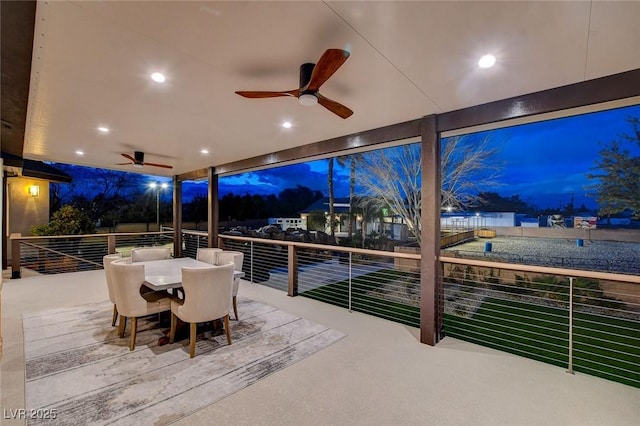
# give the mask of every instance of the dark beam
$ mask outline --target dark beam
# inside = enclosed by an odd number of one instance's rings
[[[433,346],[439,341],[442,324],[443,307],[440,296],[441,292],[441,280],[440,263],[438,259],[440,251],[440,202],[441,184],[440,161],[440,138],[436,131],[438,118],[434,115],[424,117],[422,127],[421,174],[422,178],[421,187],[421,286],[420,313],[420,341]]]
[[[205,168],[197,170],[181,174],[176,176],[178,182],[182,182],[186,180],[199,180],[206,179],[208,178],[209,168]]]
[[[420,136],[420,119],[405,122],[348,135],[275,152],[271,154],[263,155],[221,165],[215,167],[216,174],[234,173],[249,169],[267,166],[274,166],[279,163],[291,161],[299,161],[304,159],[327,154],[406,139]]]
[[[182,183],[177,176],[173,176],[173,224],[174,258],[182,257]]]
[[[546,90],[444,113],[438,115],[438,132],[444,132],[511,119],[553,112],[602,103],[633,97],[640,96],[640,68],[630,71]]]
[[[219,220],[218,185],[218,176],[214,172],[214,168],[210,167],[208,175],[208,247],[218,247],[218,224]]]

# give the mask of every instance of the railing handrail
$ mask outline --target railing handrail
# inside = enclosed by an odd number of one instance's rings
[[[324,250],[338,251],[348,253],[354,253],[371,255],[383,257],[385,256],[397,258],[403,258],[407,259],[420,260],[421,256],[418,254],[414,254],[377,250],[372,250],[341,246],[299,242],[295,241],[279,240],[237,236],[225,235],[218,235],[219,238],[227,239],[250,242],[254,242],[268,244],[272,244]]]
[[[24,244],[31,247],[56,254],[62,255],[69,258],[83,262],[89,263],[98,266],[102,266],[101,263],[94,262],[90,260],[81,258],[81,257],[66,253],[44,246],[36,244],[26,242],[22,244]]]
[[[147,232],[143,231],[143,232],[110,233],[80,234],[82,235],[67,235],[45,236],[24,236],[20,233],[12,233],[10,236],[10,240],[26,240],[49,239],[58,239],[81,238],[95,238],[113,236],[137,236],[142,234],[147,235],[164,235],[171,234],[171,231],[151,231]]]
[[[640,276],[593,271],[587,271],[576,269],[561,268],[509,263],[497,262],[445,256],[439,256],[440,262],[475,266],[526,272],[532,272],[553,275],[559,275],[586,278],[614,281],[618,281],[627,283],[640,284]]]

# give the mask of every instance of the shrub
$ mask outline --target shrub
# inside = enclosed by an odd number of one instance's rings
[[[35,226],[31,227],[31,234],[39,236],[76,235],[88,234],[95,233],[95,226],[86,213],[77,209],[70,205],[65,205],[55,212],[48,224]]]

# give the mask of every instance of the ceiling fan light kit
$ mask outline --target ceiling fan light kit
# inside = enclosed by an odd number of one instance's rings
[[[318,103],[318,99],[314,94],[308,93],[304,93],[299,96],[298,100],[301,105],[308,106],[312,106],[317,104]]]
[[[319,93],[320,86],[326,82],[340,67],[347,60],[350,55],[348,51],[340,49],[328,49],[321,57],[317,64],[309,63],[302,64],[300,68],[300,88],[287,91],[236,91],[235,93],[241,96],[248,98],[297,97],[300,104],[306,106],[311,106],[318,103],[333,113],[344,119],[352,115],[353,111],[341,104],[337,102],[325,97]]]

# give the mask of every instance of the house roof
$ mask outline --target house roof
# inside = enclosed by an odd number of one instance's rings
[[[309,206],[299,212],[300,213],[309,213],[315,211],[322,211],[328,214],[329,210],[329,198],[325,197],[316,201]],[[349,198],[347,197],[340,198],[339,196],[334,199],[334,210],[335,214],[341,214],[350,212],[349,203]]]

